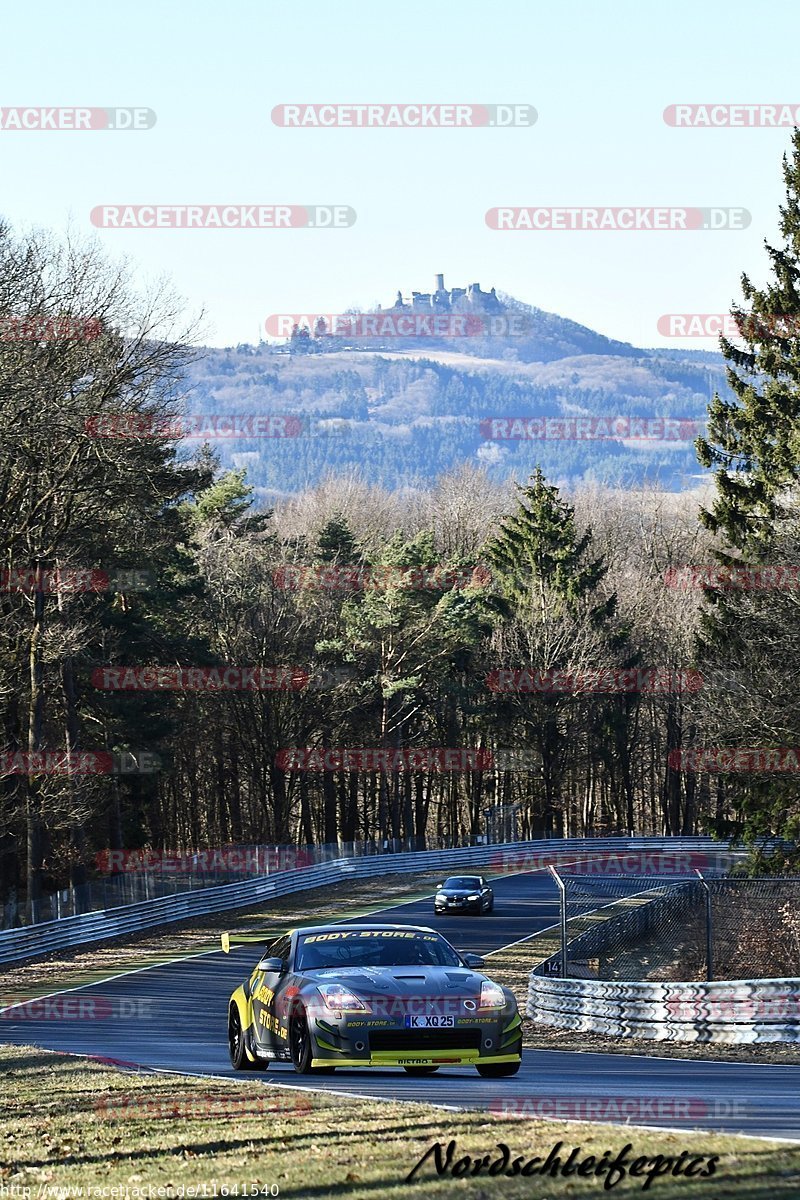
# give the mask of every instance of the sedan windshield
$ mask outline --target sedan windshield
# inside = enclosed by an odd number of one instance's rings
[[[479,890],[481,886],[480,879],[475,877],[451,877],[444,882],[443,888],[448,889],[458,889]]]
[[[455,951],[444,939],[435,934],[412,931],[398,931],[353,929],[353,931],[334,932],[301,936],[298,943],[296,968],[299,972],[329,968],[390,967],[420,966],[425,967],[460,967],[464,965]]]

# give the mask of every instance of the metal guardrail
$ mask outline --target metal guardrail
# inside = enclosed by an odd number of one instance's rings
[[[574,1031],[675,1042],[728,1043],[800,1043],[800,978],[680,983],[608,982],[550,978],[531,973],[526,1014],[537,1023]]]
[[[0,931],[0,963],[15,962],[167,924],[262,903],[276,897],[339,883],[344,880],[376,877],[391,873],[450,872],[462,866],[503,866],[502,855],[517,855],[518,869],[536,869],[530,855],[546,854],[549,861],[581,852],[622,854],[631,851],[687,852],[702,851],[713,853],[722,849],[721,843],[709,837],[688,838],[622,838],[554,839],[343,859],[235,883],[64,918],[27,927]]]

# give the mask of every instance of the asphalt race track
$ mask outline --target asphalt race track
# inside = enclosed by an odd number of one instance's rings
[[[188,1074],[238,1079],[245,1087],[300,1088],[378,1098],[415,1099],[442,1105],[483,1109],[515,1117],[604,1120],[654,1127],[715,1129],[800,1140],[800,1092],[798,1067],[719,1063],[622,1055],[526,1050],[519,1075],[505,1080],[482,1079],[469,1068],[443,1068],[431,1078],[411,1078],[401,1070],[340,1070],[325,1079],[298,1077],[289,1066],[274,1065],[264,1074],[237,1075],[229,1066],[226,1037],[227,999],[249,973],[259,950],[241,946],[228,957],[220,952],[145,969],[68,993],[50,1010],[42,1000],[29,1012],[22,1006],[0,1012],[0,1042],[104,1057],[131,1065]],[[486,953],[558,922],[557,890],[545,871],[494,880],[495,906],[493,915],[434,917],[432,899],[396,906],[371,919],[429,925],[442,931],[460,949]]]

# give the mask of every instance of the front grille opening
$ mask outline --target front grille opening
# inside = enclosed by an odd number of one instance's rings
[[[482,1034],[480,1028],[450,1028],[444,1029],[391,1030],[377,1030],[370,1033],[370,1051],[443,1051],[447,1050],[480,1049]]]

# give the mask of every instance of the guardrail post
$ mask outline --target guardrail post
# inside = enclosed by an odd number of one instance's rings
[[[547,869],[555,881],[560,891],[561,927],[561,978],[568,979],[567,962],[567,912],[566,887],[564,882],[554,867],[550,864]]]
[[[713,981],[713,920],[711,891],[701,871],[695,867],[695,872],[698,876],[705,891],[706,931],[706,978],[707,982]]]

